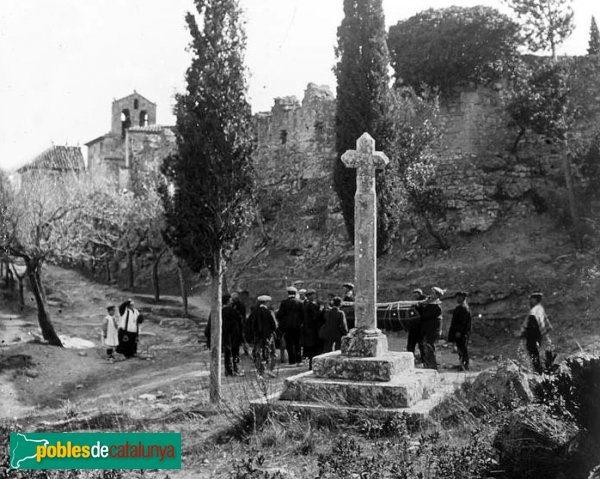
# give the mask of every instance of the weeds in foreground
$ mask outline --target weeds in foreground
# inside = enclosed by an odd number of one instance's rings
[[[269,451],[276,455],[316,456],[315,473],[310,476],[326,479],[357,477],[368,479],[390,477],[407,479],[418,477],[423,479],[452,478],[462,479],[484,477],[485,473],[496,466],[495,453],[491,446],[491,433],[477,431],[466,439],[453,441],[447,434],[435,433],[411,433],[407,418],[401,415],[377,418],[355,413],[350,417],[330,417],[330,423],[337,424],[333,429],[319,427],[309,416],[296,413],[270,414],[261,428],[251,439],[252,450],[246,456],[237,461],[233,478],[238,479],[271,478],[276,470],[267,467]]]

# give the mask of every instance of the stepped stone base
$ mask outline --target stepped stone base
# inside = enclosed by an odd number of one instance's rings
[[[465,381],[473,379],[478,373],[466,372],[446,372],[437,374],[439,381],[436,382],[435,389],[431,394],[409,407],[380,407],[376,408],[359,406],[350,406],[330,403],[330,401],[318,402],[295,400],[282,400],[279,392],[250,401],[252,408],[258,412],[278,411],[283,412],[295,411],[317,417],[324,415],[328,417],[339,417],[339,421],[344,421],[347,414],[359,413],[374,418],[383,418],[399,414],[405,415],[417,420],[424,420],[436,406],[455,391]],[[307,377],[311,373],[304,373],[295,377]]]
[[[402,352],[395,353],[389,352],[377,357],[369,357],[361,358],[353,356],[346,356],[338,352],[327,353],[313,358],[313,371],[315,376],[320,378],[337,379],[345,379],[357,381],[391,381],[393,377],[403,371],[410,371],[414,370],[414,356],[412,353]]]
[[[318,378],[311,372],[305,373],[288,378],[284,381],[284,389],[280,397],[281,401],[320,403],[341,406],[376,408],[404,408],[413,406],[418,402],[429,397],[438,381],[438,372],[431,370],[419,370],[413,369],[397,375],[387,382],[371,381],[356,381],[341,379]]]

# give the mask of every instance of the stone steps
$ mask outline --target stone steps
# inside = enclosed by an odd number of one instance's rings
[[[422,419],[428,417],[430,412],[457,389],[462,383],[475,377],[477,373],[463,372],[459,373],[446,372],[438,374],[439,381],[429,396],[408,407],[382,407],[370,408],[359,406],[352,406],[336,404],[329,402],[318,402],[295,400],[281,400],[279,391],[251,402],[252,407],[256,410],[285,411],[295,411],[312,415],[316,417],[324,415],[338,415],[342,417],[350,413],[358,413],[377,418],[384,418],[391,415],[402,414],[410,417]]]
[[[341,379],[320,378],[309,372],[287,378],[284,382],[284,388],[279,401],[309,402],[328,405],[373,408],[407,408],[415,405],[420,401],[427,398],[433,393],[438,382],[438,371],[414,369],[394,376],[388,381],[360,381]]]

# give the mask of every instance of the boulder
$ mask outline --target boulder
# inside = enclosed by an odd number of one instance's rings
[[[530,388],[528,376],[523,372],[519,368],[513,361],[507,361],[500,364],[496,370],[488,370],[484,371],[477,376],[472,386],[472,391],[475,395],[488,397],[498,404],[509,406],[516,402],[529,403],[534,399],[533,394]]]

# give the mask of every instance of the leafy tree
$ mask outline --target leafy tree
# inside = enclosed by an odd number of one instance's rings
[[[211,379],[210,401],[218,402],[220,398],[221,365],[221,299],[224,263],[252,223],[254,210],[254,178],[250,156],[253,148],[253,138],[250,106],[246,99],[246,85],[243,59],[246,38],[243,28],[240,8],[237,0],[195,0],[196,14],[188,13],[186,19],[192,38],[189,49],[192,53],[192,62],[186,73],[187,92],[176,96],[176,123],[177,153],[165,159],[162,169],[169,184],[161,189],[166,215],[166,239],[177,257],[184,259],[192,271],[198,272],[207,267],[212,278]]]
[[[398,84],[411,86],[419,93],[424,85],[439,89],[443,95],[450,95],[454,89],[470,82],[481,83],[510,75],[518,57],[517,48],[519,44],[519,26],[508,17],[500,13],[494,8],[480,6],[467,8],[454,6],[442,9],[429,9],[419,13],[390,27],[388,41],[392,64]]]
[[[369,132],[375,140],[377,149],[386,151],[390,135],[390,124],[388,116],[389,88],[388,64],[389,58],[386,40],[384,16],[381,0],[344,0],[344,18],[338,30],[338,42],[336,53],[338,61],[335,70],[337,81],[336,126],[336,149],[338,156],[334,168],[334,188],[339,198],[349,238],[354,241],[354,197],[356,189],[356,170],[345,167],[341,160],[341,156],[346,150],[356,148],[356,140],[365,132]],[[394,230],[397,226],[393,222],[394,215],[390,208],[390,185],[386,175],[377,174],[378,211],[378,254],[383,253],[389,246]]]
[[[590,35],[587,53],[590,55],[598,55],[600,52],[600,33],[594,16],[592,16],[590,30]]]
[[[419,95],[411,88],[402,88],[394,91],[392,95],[391,112],[394,133],[388,150],[396,170],[391,173],[396,177],[395,185],[397,190],[394,196],[397,200],[396,209],[398,214],[408,218],[418,231],[423,225],[426,231],[433,237],[442,249],[449,249],[449,243],[443,231],[436,227],[436,222],[445,218],[446,204],[443,192],[436,184],[435,156],[432,149],[439,139],[441,134],[437,121],[439,106],[437,97],[428,92]]]
[[[581,246],[579,214],[575,196],[571,162],[569,155],[569,134],[578,115],[577,109],[572,102],[570,75],[571,75],[570,65],[567,61],[558,63],[543,64],[519,80],[507,106],[508,111],[513,121],[520,129],[519,138],[528,129],[545,136],[550,142],[555,142],[561,147],[563,172],[567,191],[569,210],[577,245]]]
[[[505,0],[506,4],[513,10],[520,21],[525,40],[529,49],[534,52],[541,51],[550,51],[554,60],[557,58],[556,49],[574,31],[572,0]]]

